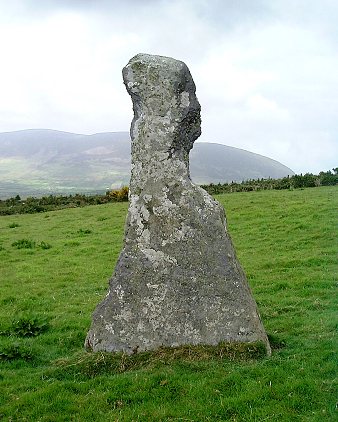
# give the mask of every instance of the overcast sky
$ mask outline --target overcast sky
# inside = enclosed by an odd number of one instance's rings
[[[86,134],[109,131],[128,131],[132,117],[131,101],[122,82],[121,70],[131,57],[140,52],[174,57],[184,61],[190,69],[197,87],[197,95],[202,107],[202,134],[199,140],[226,144],[262,154],[281,162],[297,172],[317,172],[338,166],[338,0],[69,0],[0,0],[0,132],[32,128],[47,128]]]

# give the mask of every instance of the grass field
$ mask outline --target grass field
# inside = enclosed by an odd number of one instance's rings
[[[208,348],[185,348],[175,351],[166,350],[127,357],[83,352],[84,339],[90,324],[92,311],[106,293],[107,284],[121,248],[127,203],[118,203],[37,214],[0,217],[0,420],[11,421],[335,421],[337,417],[335,395],[337,370],[335,365],[337,310],[337,219],[338,191],[336,186],[301,190],[237,193],[219,196],[226,209],[229,229],[235,244],[238,256],[246,272],[273,347],[273,353],[270,358],[209,352]]]

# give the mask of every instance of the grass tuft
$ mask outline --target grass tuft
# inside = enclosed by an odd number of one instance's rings
[[[52,246],[50,244],[43,241],[41,241],[38,245],[39,248],[46,250],[46,249],[50,249]]]
[[[144,368],[150,369],[162,365],[169,365],[175,362],[197,362],[213,360],[245,361],[255,359],[261,359],[265,357],[267,353],[265,345],[261,342],[253,343],[225,343],[223,342],[216,346],[204,345],[186,345],[174,348],[162,347],[157,350],[137,353],[129,355],[125,353],[89,352],[82,352],[78,355],[71,358],[55,360],[55,366],[59,369],[58,373],[62,376],[63,372],[73,375],[77,375],[81,374],[91,378],[103,374],[116,374],[143,369]]]
[[[273,334],[268,334],[268,339],[272,350],[277,350],[282,349],[286,347],[286,342],[284,339],[277,335]]]
[[[25,337],[35,337],[48,330],[49,325],[47,321],[36,316],[26,315],[28,316],[22,316],[13,320],[11,326],[8,330],[9,333],[16,336]]]
[[[11,361],[20,359],[25,361],[29,361],[33,359],[33,354],[31,349],[19,343],[16,342],[11,344],[3,346],[0,350],[0,361]]]
[[[81,229],[83,228],[80,229],[76,232],[81,235],[85,235],[90,234],[93,232],[89,229]]]
[[[35,241],[28,239],[21,239],[12,243],[12,246],[18,249],[31,249],[35,248],[36,244]]]

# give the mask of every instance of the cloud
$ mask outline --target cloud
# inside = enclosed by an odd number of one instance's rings
[[[246,102],[248,114],[255,119],[265,119],[267,118],[277,120],[281,120],[286,123],[290,118],[290,114],[288,110],[282,108],[273,100],[267,98],[259,94],[256,94],[249,97]]]

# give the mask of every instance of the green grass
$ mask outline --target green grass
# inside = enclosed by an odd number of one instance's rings
[[[335,395],[336,307],[337,243],[336,214],[338,200],[337,187],[323,187],[314,189],[241,193],[218,196],[226,209],[229,229],[235,244],[238,256],[246,272],[273,347],[271,358],[262,357],[259,347],[242,351],[222,344],[218,348],[188,347],[129,356],[102,354],[89,354],[83,351],[84,339],[90,324],[92,311],[106,293],[107,285],[121,248],[127,203],[118,203],[29,215],[0,216],[0,419],[7,421],[265,421],[333,421],[337,418]],[[35,246],[18,248],[14,244]]]

